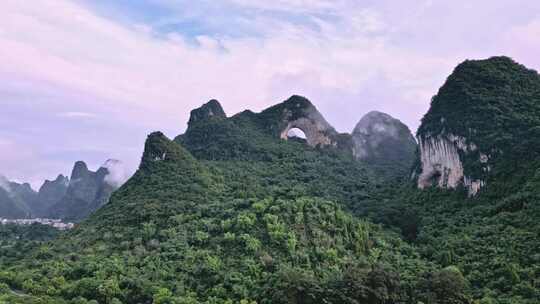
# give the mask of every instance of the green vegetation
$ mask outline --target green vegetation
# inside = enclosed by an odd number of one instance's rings
[[[485,60],[469,60],[457,66],[432,101],[430,109],[423,119],[418,131],[419,135],[430,135],[451,134],[463,137],[477,146],[477,150],[462,156],[465,171],[468,176],[484,179],[488,177],[487,166],[491,166],[491,172],[507,174],[509,169],[519,163],[540,156],[540,96],[540,77],[537,72],[515,62],[507,57],[495,57]],[[479,162],[481,151],[491,159],[485,164]]]
[[[528,164],[535,167],[521,185],[494,181],[477,197],[472,199],[468,198],[465,190],[455,191],[433,189],[424,191],[413,189],[401,188],[395,199],[374,203],[370,206],[364,205],[362,210],[358,210],[358,215],[383,223],[388,227],[397,227],[424,259],[434,262],[441,267],[455,266],[462,272],[471,289],[472,297],[483,303],[536,303],[540,296],[540,237],[540,162]]]
[[[25,246],[12,226],[2,233],[2,250],[23,249],[0,260],[0,303],[58,303],[62,304],[175,303],[294,303],[301,304],[322,303],[501,304],[536,304],[540,296],[540,168],[538,123],[533,116],[538,114],[529,101],[535,97],[534,75],[504,58],[496,58],[486,62],[464,63],[450,79],[433,102],[433,110],[425,118],[419,132],[466,134],[453,122],[465,116],[479,137],[473,139],[480,149],[500,149],[504,158],[490,173],[487,185],[476,198],[468,198],[465,189],[450,191],[437,189],[417,190],[409,184],[386,179],[379,169],[354,160],[352,156],[336,148],[312,148],[299,141],[277,140],[274,120],[282,108],[272,107],[261,115],[247,111],[230,118],[199,110],[186,133],[171,141],[157,131],[148,137],[139,171],[113,195],[110,202],[74,229],[46,243],[50,235],[37,233],[34,241]],[[502,127],[490,126],[493,113],[501,113],[495,120],[526,119],[506,136]],[[501,84],[512,104],[507,110],[503,98],[494,98],[502,93]],[[438,128],[442,112],[449,125]],[[505,145],[487,139],[503,136]],[[458,112],[467,107],[474,107],[476,112]],[[463,75],[477,75],[466,79],[471,85],[460,80]],[[522,100],[516,97],[522,87]],[[496,79],[513,79],[508,83]]]
[[[24,257],[28,252],[46,242],[55,238],[60,234],[59,230],[50,226],[36,223],[35,224],[27,225],[6,224],[0,225],[0,265],[7,265]]]
[[[148,138],[140,169],[130,181],[112,196],[111,202],[66,236],[36,250],[26,259],[0,274],[0,282],[31,296],[23,297],[8,293],[9,301],[33,301],[77,303],[94,300],[100,303],[221,303],[225,302],[268,303],[332,303],[355,302],[379,303],[410,302],[424,295],[414,292],[425,285],[423,276],[435,275],[439,270],[434,265],[419,258],[413,247],[401,240],[398,235],[352,216],[344,206],[352,205],[354,200],[369,199],[368,194],[378,186],[368,181],[369,172],[349,156],[333,151],[320,151],[295,142],[285,142],[273,139],[265,141],[262,132],[254,143],[275,144],[276,157],[272,160],[197,160],[185,149],[155,132]]]

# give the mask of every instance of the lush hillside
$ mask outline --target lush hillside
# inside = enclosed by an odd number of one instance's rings
[[[437,169],[439,174],[432,176],[444,182],[434,183],[440,188],[456,188],[452,191],[431,188],[420,191],[416,189],[398,188],[393,199],[366,204],[357,209],[359,215],[369,216],[376,221],[401,228],[405,237],[415,244],[424,258],[443,266],[454,265],[461,270],[471,285],[474,298],[483,299],[483,303],[537,303],[540,298],[540,258],[538,254],[540,246],[540,137],[537,131],[540,126],[540,78],[537,73],[522,66],[505,57],[496,57],[485,60],[467,61],[459,65],[433,99],[431,108],[425,116],[418,131],[423,169],[430,165]],[[480,178],[482,188],[471,198],[466,179]],[[456,172],[461,173],[460,180],[452,187],[447,183]]]
[[[423,119],[418,134],[424,165],[421,184],[431,184],[433,179],[438,180],[438,185],[453,188],[462,183],[471,188],[473,194],[493,177],[495,180],[510,176],[508,172],[519,174],[525,163],[540,156],[540,76],[536,71],[528,69],[506,57],[494,57],[484,60],[469,60],[459,64],[432,100],[430,109]],[[434,165],[440,168],[430,169]],[[450,154],[459,154],[454,157]]]
[[[69,234],[36,251],[26,260],[15,264],[1,274],[0,279],[12,289],[27,293],[32,297],[4,296],[11,301],[39,301],[81,303],[92,299],[105,303],[220,303],[228,301],[250,303],[407,303],[435,297],[466,301],[468,290],[458,270],[437,268],[419,257],[414,248],[400,239],[399,235],[357,218],[347,211],[347,207],[369,195],[378,186],[368,181],[369,173],[348,154],[310,148],[304,144],[267,137],[264,132],[253,132],[248,136],[255,143],[265,143],[273,153],[271,159],[217,160],[196,159],[188,150],[157,133],[149,135],[139,171],[113,195],[110,202]],[[452,287],[426,281],[433,275],[445,280],[458,279]]]
[[[400,184],[355,158],[352,135],[337,133],[307,99],[297,96],[259,113],[246,111],[228,118],[218,102],[214,100],[193,111],[186,133],[171,141],[158,131],[147,138],[139,170],[131,179],[112,195],[110,202],[73,230],[47,244],[33,243],[28,253],[0,260],[0,303],[292,303],[315,303],[534,304],[540,297],[540,143],[538,135],[538,75],[507,58],[497,57],[486,60],[465,62],[459,65],[434,98],[418,132],[420,146],[416,179],[425,181]],[[292,127],[303,127],[307,140],[287,139],[282,135]],[[15,248],[11,240],[6,248]]]
[[[36,224],[28,225],[4,224],[0,225],[0,264],[6,265],[23,258],[35,248],[39,246],[43,243],[51,240],[58,236],[61,232],[57,229],[47,225],[35,223]]]
[[[538,127],[540,123],[540,76],[536,71],[528,69],[507,57],[493,57],[486,60],[468,60],[458,65],[433,99],[429,110],[422,120],[418,134],[430,134],[453,133],[463,136],[472,137],[481,150],[488,151],[492,149],[505,150],[512,149],[512,145],[522,146],[529,143],[523,136],[534,134],[538,136]]]
[[[444,267],[451,265],[457,266],[470,284],[474,299],[484,299],[484,303],[536,303],[540,296],[540,237],[540,161],[529,163],[531,167],[523,184],[515,184],[512,189],[512,194],[505,194],[509,189],[505,181],[493,181],[476,198],[469,198],[464,190],[448,190],[432,189],[420,191],[406,187],[397,189],[400,194],[393,199],[380,201],[371,205],[364,205],[358,210],[358,214],[391,227],[400,228],[405,238],[416,247],[423,258]]]

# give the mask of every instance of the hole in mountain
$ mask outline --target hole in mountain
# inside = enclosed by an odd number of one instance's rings
[[[293,138],[299,139],[306,140],[306,136],[304,132],[301,129],[297,128],[291,128],[287,133],[287,137],[290,139],[295,139]]]

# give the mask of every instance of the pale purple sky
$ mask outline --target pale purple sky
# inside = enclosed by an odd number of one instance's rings
[[[28,181],[36,188],[46,179],[52,179],[59,173],[69,174],[74,160],[85,160],[94,170],[108,158],[122,159],[132,171],[137,167],[146,135],[153,130],[163,130],[170,138],[184,131],[190,110],[212,98],[219,99],[229,116],[246,108],[258,111],[296,94],[307,96],[339,131],[350,132],[362,115],[372,110],[387,112],[407,124],[415,131],[433,96],[456,65],[466,59],[478,59],[498,55],[507,55],[531,68],[540,69],[540,0],[419,1],[297,0],[215,0],[211,1],[165,0],[3,0],[0,4],[0,173],[13,180]]]

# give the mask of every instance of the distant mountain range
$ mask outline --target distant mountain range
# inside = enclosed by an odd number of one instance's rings
[[[57,218],[76,221],[84,218],[105,204],[114,190],[118,188],[127,178],[125,171],[121,162],[117,160],[109,159],[96,172],[91,171],[83,161],[76,162],[69,178],[61,174],[54,180],[46,180],[36,193],[27,182],[22,184],[6,180],[8,179],[0,175],[0,217],[7,218],[33,218],[38,217]]]

